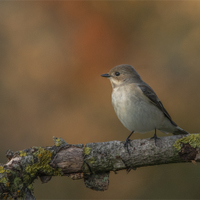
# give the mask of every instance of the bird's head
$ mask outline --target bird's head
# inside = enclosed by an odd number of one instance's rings
[[[132,66],[125,64],[121,64],[123,65],[119,65],[111,69],[108,73],[100,75],[103,77],[109,78],[111,82],[113,88],[120,86],[126,83],[138,82],[142,80],[141,79],[140,76]]]

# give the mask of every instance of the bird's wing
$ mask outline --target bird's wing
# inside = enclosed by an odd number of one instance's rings
[[[153,104],[162,111],[164,115],[168,118],[173,125],[177,126],[175,122],[173,121],[168,113],[159,99],[155,93],[150,86],[149,86],[145,83],[141,84],[138,85],[138,86],[146,97],[149,99],[152,104]]]

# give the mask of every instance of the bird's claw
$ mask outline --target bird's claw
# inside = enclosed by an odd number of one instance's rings
[[[156,136],[158,135],[154,134],[154,136],[150,138],[150,140],[154,139],[155,143],[156,147],[157,145],[157,141],[162,139]]]
[[[128,153],[129,153],[130,156],[129,147],[128,149],[128,144],[129,144],[131,140],[128,138],[125,140],[124,147],[125,148],[126,148]]]

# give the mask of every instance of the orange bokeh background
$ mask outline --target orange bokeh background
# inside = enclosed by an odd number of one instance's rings
[[[0,150],[1,164],[6,162],[5,154],[7,149],[16,151],[35,146],[53,146],[52,136],[61,137],[67,142],[72,144],[110,141],[115,140],[125,140],[129,132],[120,122],[116,116],[111,104],[111,86],[108,80],[99,76],[117,65],[122,64],[130,64],[134,66],[144,81],[148,83],[155,91],[174,121],[182,128],[190,132],[200,132],[200,106],[199,102],[200,74],[200,2],[196,1],[70,1],[7,2],[0,2],[0,91],[1,97],[0,103],[1,131]],[[127,175],[125,171],[121,171],[116,175],[111,172],[109,190],[104,192],[96,192],[86,188],[83,181],[73,181],[65,177],[54,177],[49,183],[45,184],[35,181],[35,195],[37,199],[157,199],[185,199],[199,198],[199,193],[198,165],[188,164],[175,164],[142,168],[132,171]],[[131,139],[152,137],[153,132],[142,135],[137,133]],[[159,136],[166,136],[159,132]]]

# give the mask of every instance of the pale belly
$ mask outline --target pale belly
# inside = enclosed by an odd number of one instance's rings
[[[154,130],[155,128],[158,129],[161,127],[166,118],[165,118],[163,113],[156,107],[146,99],[141,98],[141,94],[140,94],[136,92],[134,94],[131,92],[127,91],[126,87],[122,87],[124,88],[118,88],[113,90],[112,97],[112,103],[115,111],[119,119],[126,128],[130,131],[138,132],[143,133]]]

